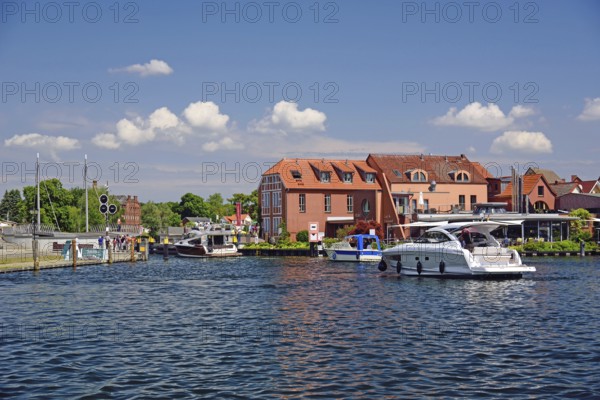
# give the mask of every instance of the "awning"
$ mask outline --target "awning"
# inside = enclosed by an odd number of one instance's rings
[[[409,227],[413,228],[428,227],[433,227],[437,226],[446,225],[450,222],[446,221],[428,222],[423,222],[419,221],[421,222],[415,222],[407,224],[390,225],[390,227],[394,228],[399,227]]]
[[[353,223],[354,222],[354,218],[353,217],[343,216],[328,216],[326,220],[327,222],[338,223],[349,222]]]

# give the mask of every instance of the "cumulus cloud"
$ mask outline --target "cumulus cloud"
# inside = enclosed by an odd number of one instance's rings
[[[214,102],[197,102],[195,103],[190,103],[183,113],[189,124],[194,127],[217,131],[222,131],[226,129],[227,122],[229,121],[229,116],[220,113],[219,108]]]
[[[93,144],[98,147],[111,150],[117,149],[121,146],[115,134],[109,133],[100,133],[95,136],[92,140]]]
[[[326,117],[325,113],[309,108],[302,111],[298,110],[298,104],[284,101],[280,101],[267,116],[258,121],[254,120],[249,123],[249,130],[253,132],[266,133],[278,133],[286,136],[290,132],[304,132],[325,131],[325,125]]]
[[[80,142],[76,139],[63,136],[54,136],[44,135],[37,133],[29,133],[27,134],[15,135],[11,138],[5,140],[4,143],[6,147],[12,147],[10,146],[32,148],[49,151],[53,159],[58,159],[58,151],[67,151],[76,149],[80,147]]]
[[[552,142],[541,132],[515,131],[507,131],[495,139],[491,145],[490,152],[494,154],[503,154],[516,152],[526,154],[534,154],[553,153]]]
[[[586,98],[584,108],[581,114],[576,118],[583,121],[600,120],[600,97],[592,99]]]
[[[496,104],[491,103],[485,106],[478,102],[467,104],[460,112],[456,107],[451,107],[445,115],[433,119],[433,124],[440,126],[456,126],[474,128],[483,131],[496,131],[508,128],[514,123],[516,119],[523,118],[534,114],[533,109],[519,105],[513,107],[507,116]]]
[[[153,59],[149,62],[144,64],[134,64],[126,67],[113,69],[109,69],[109,72],[115,73],[116,72],[123,72],[139,74],[142,77],[150,76],[155,75],[169,75],[173,73],[173,69],[164,61],[155,59]]]
[[[215,151],[219,149],[237,149],[244,147],[242,143],[233,139],[234,135],[228,132],[227,123],[230,117],[220,113],[219,107],[211,102],[197,102],[189,105],[183,112],[183,118],[179,117],[166,107],[162,107],[155,110],[146,118],[135,116],[124,118],[116,123],[115,132],[99,133],[92,139],[92,143],[99,147],[110,149],[118,149],[125,145],[135,146],[155,141],[166,141],[181,145],[185,143],[188,138],[197,137],[205,139],[203,147],[206,151]]]

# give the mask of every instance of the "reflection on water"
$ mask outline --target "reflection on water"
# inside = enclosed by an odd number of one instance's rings
[[[243,258],[216,260],[155,259],[147,263],[86,267],[73,271],[69,269],[5,275],[0,280],[3,309],[0,321],[0,347],[2,355],[0,393],[8,395],[53,396],[147,397],[170,396],[214,398],[235,397],[322,397],[441,396],[580,397],[600,396],[600,345],[599,294],[600,260],[596,258],[529,259],[539,271],[520,280],[500,281],[446,280],[398,277],[395,273],[378,273],[376,264],[333,263],[320,259],[296,258]]]

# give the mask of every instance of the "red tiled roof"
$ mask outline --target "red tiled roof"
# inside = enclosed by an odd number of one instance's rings
[[[581,181],[580,183],[582,186],[582,192],[585,193],[591,193],[595,186],[599,182],[596,180],[592,180],[588,181]]]
[[[367,159],[368,164],[380,169],[386,176],[391,183],[407,183],[411,182],[410,171],[417,170],[424,170],[427,174],[427,181],[435,180],[438,183],[455,183],[455,174],[459,171],[466,171],[470,176],[470,183],[483,184],[487,184],[485,177],[481,172],[482,166],[476,166],[474,162],[469,161],[464,155],[458,156],[414,155],[398,155],[370,154]]]
[[[580,184],[576,182],[571,182],[567,183],[563,183],[553,184],[550,185],[553,190],[557,195],[558,196],[562,196],[566,194],[571,193],[576,189],[578,188]]]
[[[364,177],[357,168],[365,168],[367,172],[375,172],[364,161],[352,160],[348,160],[347,166],[344,160],[300,159],[282,159],[263,174],[263,176],[268,175],[278,174],[283,184],[287,188],[295,188],[329,190],[379,190],[381,187],[376,179],[374,183],[367,183],[364,179]],[[343,164],[345,169],[353,173],[353,183],[348,183],[343,182],[338,174],[333,172],[333,165]],[[313,168],[318,165],[321,171],[332,171],[329,183],[321,182],[318,175]],[[295,179],[292,174],[292,171],[298,171],[301,175],[300,179]]]
[[[531,174],[522,176],[523,182],[523,194],[529,195],[538,185],[538,181],[542,180],[553,194],[556,195],[556,192],[552,189],[551,185],[548,185],[546,180],[542,174]],[[508,183],[503,192],[495,197],[510,197],[512,194],[512,182]]]

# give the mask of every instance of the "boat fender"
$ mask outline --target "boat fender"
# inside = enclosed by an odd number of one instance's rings
[[[356,257],[356,259],[359,260],[360,258],[360,254],[357,250]]]
[[[387,270],[387,265],[384,260],[381,260],[378,266],[379,271],[383,272]]]
[[[401,261],[398,261],[396,267],[397,273],[399,274],[401,273],[402,265]]]
[[[417,271],[417,273],[420,275],[422,272],[422,264],[419,260],[416,267]]]
[[[444,274],[445,270],[445,262],[442,260],[439,265],[439,270],[441,274]]]

